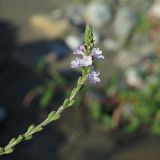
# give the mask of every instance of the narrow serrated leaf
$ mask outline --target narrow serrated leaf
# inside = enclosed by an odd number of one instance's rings
[[[49,89],[51,88],[47,89],[41,98],[39,103],[41,108],[43,109],[46,108],[51,101],[54,95],[54,93],[53,89]]]
[[[2,153],[4,149],[1,147],[0,148],[0,156],[1,154]]]
[[[8,145],[13,144],[11,143],[15,142],[16,138],[12,138],[9,143]]]
[[[50,118],[51,120],[53,116],[54,116],[56,112],[54,111],[53,111],[50,113],[49,114],[47,118],[49,120]]]
[[[32,135],[30,135],[24,138],[27,140],[28,140],[32,139]]]
[[[68,105],[68,107],[70,107],[75,103],[75,99],[71,101],[70,101]]]
[[[77,84],[79,84],[77,85],[81,84],[82,77],[79,77],[78,80]]]
[[[64,100],[63,105],[64,106],[66,106],[68,104],[69,100],[69,98],[68,98]]]
[[[8,148],[5,152],[5,154],[9,154],[13,152],[15,150],[12,148]]]
[[[34,133],[38,132],[44,129],[40,126],[37,126],[34,130],[33,134]]]
[[[60,114],[55,114],[53,118],[52,116],[52,121],[56,120],[60,118]]]
[[[21,136],[20,134],[16,140],[16,143],[19,143],[23,138],[22,134]]]
[[[73,88],[72,92],[71,93],[71,97],[75,94],[76,88]]]
[[[32,132],[35,127],[33,124],[28,128],[27,133],[28,133]]]

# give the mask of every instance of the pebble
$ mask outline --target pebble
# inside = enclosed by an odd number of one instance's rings
[[[153,2],[153,0],[128,0],[128,4],[127,5],[134,9],[136,12],[140,12],[141,13],[146,14],[146,12]]]
[[[139,57],[134,53],[129,53],[129,51],[127,50],[123,50],[119,51],[120,52],[116,55],[115,59],[115,62],[118,67],[122,69],[126,69],[132,65],[136,64],[139,60]]]
[[[104,40],[103,43],[104,48],[111,51],[115,51],[118,50],[119,46],[118,42],[117,42],[114,40],[110,38],[108,38]]]
[[[127,38],[128,38],[136,24],[137,20],[137,19],[133,11],[128,7],[123,7],[119,9],[116,15],[115,22],[114,20],[113,27],[114,31],[116,35],[116,36],[121,43],[124,43]]]
[[[154,16],[152,17],[160,18],[160,0],[156,0],[150,8],[149,11],[149,15]]]
[[[84,20],[83,16],[84,8],[86,8],[82,5],[78,5],[80,6],[70,6],[68,10],[67,11],[67,17],[73,24],[78,25],[84,24]]]
[[[126,80],[129,86],[134,87],[139,89],[143,87],[143,84],[142,79],[139,74],[137,70],[134,68],[131,68],[127,69],[125,74],[126,78]]]
[[[84,17],[86,21],[94,27],[101,28],[105,25],[111,21],[112,17],[112,13],[111,9],[106,3],[95,1],[92,2],[88,4],[84,13]]]
[[[54,19],[53,16],[47,15],[35,15],[30,18],[30,21],[32,27],[33,27],[41,33],[48,37],[49,38],[63,38],[64,35],[68,32],[69,32],[69,31],[71,27],[69,23],[66,19]]]
[[[74,35],[69,35],[65,38],[65,42],[68,47],[72,50],[73,50],[79,46],[81,44],[82,40],[78,37]]]

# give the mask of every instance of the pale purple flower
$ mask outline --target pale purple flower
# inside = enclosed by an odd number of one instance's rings
[[[92,65],[92,58],[93,57],[84,55],[82,59],[78,58],[77,57],[75,61],[74,59],[71,63],[71,68],[75,68],[84,67]]]
[[[78,58],[77,57],[75,61],[74,59],[71,63],[71,68],[78,68],[80,65],[80,59]]]
[[[89,76],[87,77],[89,81],[93,84],[97,84],[95,83],[100,82],[100,78],[98,77],[100,73],[98,72],[93,71],[87,75]]]
[[[99,48],[93,48],[91,52],[91,56],[94,58],[99,59],[104,59],[104,55],[103,57],[102,52]]]
[[[80,66],[83,67],[89,66],[92,65],[92,58],[93,57],[84,55],[82,59],[80,59]]]
[[[103,57],[102,52],[99,48],[94,48],[91,50],[91,54],[89,55],[87,55],[85,54],[86,50],[84,44],[81,44],[74,52],[73,54],[77,55],[81,55],[83,57],[81,58],[77,58],[71,62],[71,68],[87,67],[90,67],[91,72],[87,75],[87,79],[93,84],[95,84],[99,82],[100,82],[100,78],[98,77],[100,73],[99,72],[95,72],[92,67],[93,67],[92,64],[94,59],[104,59],[104,55]]]
[[[75,50],[73,53],[73,54],[80,55],[84,55],[85,53],[85,48],[84,44],[82,44],[76,49]]]

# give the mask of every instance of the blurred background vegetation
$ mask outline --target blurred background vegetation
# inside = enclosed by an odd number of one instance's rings
[[[160,0],[71,0],[67,1],[63,0],[58,1],[56,0],[16,0],[12,1],[6,0],[0,0],[0,144],[5,145],[12,137],[24,132],[29,125],[33,123],[36,124],[43,120],[49,112],[56,109],[70,93],[80,72],[70,69],[70,63],[74,56],[72,55],[73,51],[83,40],[84,27],[88,22],[93,28],[96,44],[103,52],[105,59],[96,64],[96,69],[100,71],[101,83],[94,86],[88,83],[78,97],[74,108],[70,109],[64,113],[59,121],[48,126],[43,133],[36,135],[32,141],[19,145],[13,154],[7,157],[2,157],[1,159],[8,160],[12,159],[23,160],[31,159],[64,160],[128,160],[132,159],[143,160],[160,160],[160,85],[159,81],[160,77],[160,48],[159,44],[160,38]]]

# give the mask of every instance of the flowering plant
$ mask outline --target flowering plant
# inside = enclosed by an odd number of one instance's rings
[[[73,54],[74,54],[78,56],[82,56],[82,58],[77,58],[71,62],[71,68],[81,68],[82,74],[83,75],[78,78],[76,87],[74,88],[73,89],[70,95],[70,97],[65,99],[63,103],[57,110],[58,111],[53,111],[50,113],[49,114],[46,119],[36,126],[35,125],[31,125],[24,134],[20,135],[16,138],[12,138],[8,144],[4,147],[0,147],[0,155],[9,154],[13,152],[16,145],[23,141],[25,141],[30,140],[35,133],[42,131],[45,126],[54,121],[55,121],[60,118],[61,113],[66,109],[70,107],[75,103],[76,97],[80,91],[82,87],[85,83],[87,79],[93,84],[100,82],[99,73],[94,71],[93,63],[94,59],[104,59],[104,56],[102,55],[102,51],[97,48],[94,47],[94,42],[92,30],[90,26],[88,25],[87,25],[85,30],[84,43],[77,48],[74,52]]]
[[[80,58],[76,58],[76,60],[73,60],[71,63],[71,68],[88,67],[89,67],[88,69],[90,70],[87,76],[88,80],[92,83],[94,84],[98,82],[100,82],[100,78],[98,77],[100,73],[96,73],[93,69],[94,68],[92,64],[94,59],[104,59],[104,55],[103,57],[102,52],[99,48],[93,48],[94,43],[90,46],[89,50],[90,48],[90,50],[89,54],[85,54],[87,53],[87,46],[86,44],[82,44],[75,50],[73,54],[78,55],[82,55],[82,56],[81,60]]]

